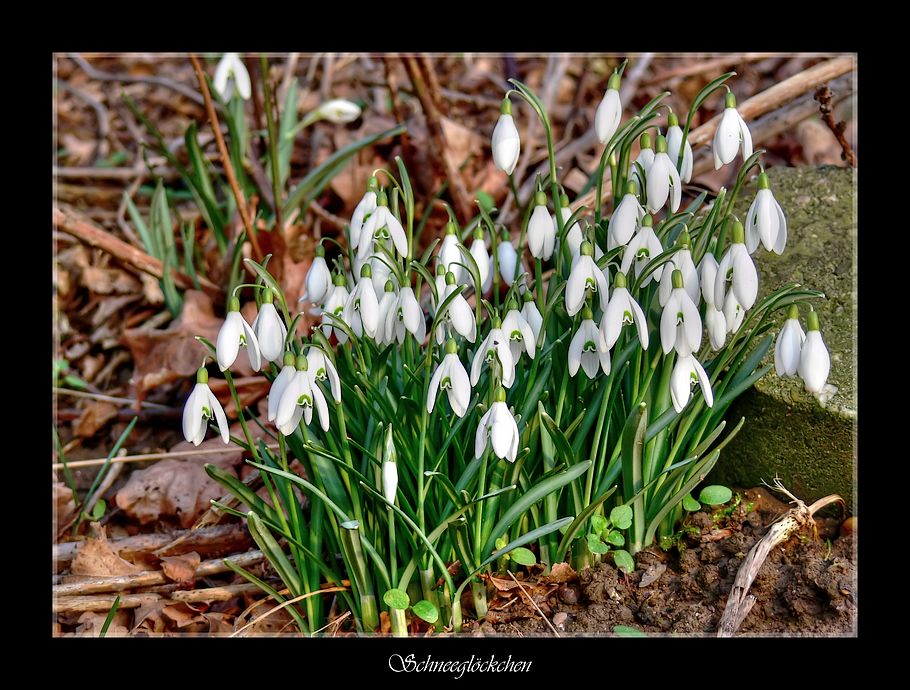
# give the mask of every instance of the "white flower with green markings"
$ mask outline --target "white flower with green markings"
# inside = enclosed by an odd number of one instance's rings
[[[594,379],[599,367],[606,374],[610,374],[611,364],[609,349],[601,331],[594,320],[591,308],[585,308],[582,312],[582,320],[570,343],[568,351],[568,366],[570,374],[573,378],[581,367],[590,379]]]
[[[223,407],[208,386],[208,372],[204,367],[200,367],[197,372],[197,381],[184,407],[182,421],[183,434],[187,441],[199,447],[205,436],[209,422],[214,419],[217,423],[220,435],[224,443],[228,444],[230,440],[228,423]]]
[[[239,299],[234,295],[228,302],[228,312],[216,340],[216,357],[219,368],[222,372],[230,368],[234,363],[242,346],[246,349],[251,368],[255,371],[259,371],[261,367],[261,357],[258,340],[253,330],[240,313]]]
[[[427,412],[432,413],[435,406],[439,391],[445,391],[452,409],[458,417],[464,417],[470,402],[471,392],[471,382],[467,372],[460,360],[457,353],[457,346],[454,340],[450,338],[446,344],[445,354],[442,360],[435,370],[430,382],[427,400]]]
[[[252,94],[250,76],[238,52],[232,53],[225,53],[217,65],[214,73],[213,84],[216,90],[225,102],[229,102],[235,91],[244,100],[249,100]]]
[[[480,458],[490,444],[496,457],[515,463],[517,455],[520,436],[515,419],[505,402],[506,398],[505,390],[500,385],[494,394],[494,401],[488,410],[481,418],[475,434],[475,457]]]

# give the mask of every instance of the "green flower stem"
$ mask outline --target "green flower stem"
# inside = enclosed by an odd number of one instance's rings
[[[483,558],[481,551],[483,543],[482,533],[483,513],[484,502],[480,502],[476,505],[474,531],[474,555],[476,564],[482,562]],[[487,464],[488,466],[489,451],[485,450],[481,460],[478,477],[477,492],[477,496],[483,496],[485,492]]]
[[[390,509],[387,511],[388,517],[389,547],[390,567],[389,569],[391,581],[394,582],[398,579],[397,568],[397,555],[396,542],[395,519],[395,512]]]
[[[224,373],[229,389],[238,412],[238,418],[251,453],[257,462],[262,462],[257,448],[250,433],[243,414],[243,410],[233,381],[233,377],[230,370],[225,370]]]
[[[434,576],[433,568],[431,566],[426,568],[421,568],[419,571],[420,586],[423,594],[423,598],[438,608],[441,602],[438,601],[436,589],[436,579]]]
[[[514,199],[518,213],[519,217],[525,216],[524,215],[525,210],[519,197],[519,193],[515,182],[513,174],[509,174],[508,177],[510,189]]]
[[[544,293],[544,288],[542,276],[542,260],[539,258],[535,258],[535,286],[537,295],[538,309],[542,314],[545,310],[546,304],[546,297]],[[557,215],[561,215],[558,212]]]
[[[408,637],[408,632],[407,621],[404,609],[390,608],[389,612],[392,631],[394,637]]]

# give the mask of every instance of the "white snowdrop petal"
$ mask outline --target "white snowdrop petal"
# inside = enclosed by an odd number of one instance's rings
[[[238,355],[240,346],[240,336],[243,331],[243,319],[238,311],[229,311],[216,339],[216,357],[219,367],[222,372],[232,366]]]
[[[478,424],[477,430],[475,434],[475,457],[480,458],[486,449],[488,433],[488,426],[493,408],[491,407],[481,418]]]
[[[744,245],[733,245],[730,250],[734,252],[733,263],[733,290],[740,305],[747,310],[753,306],[757,297],[758,287],[758,278],[756,268]],[[737,246],[741,250],[736,250]]]
[[[196,383],[184,406],[182,420],[182,428],[185,439],[195,445],[200,445],[194,441],[199,435],[200,428],[206,423],[203,420],[202,409],[203,405],[208,404],[208,387],[206,384]]]
[[[290,365],[285,365],[281,370],[273,382],[268,396],[267,407],[267,420],[273,422],[276,417],[280,400],[285,389],[296,373],[295,367]]]
[[[713,406],[713,392],[711,386],[709,377],[700,363],[693,356],[691,359],[691,364],[697,376],[706,404],[709,408]]]
[[[821,392],[827,380],[830,370],[830,356],[819,331],[809,331],[803,344],[800,360],[799,373],[804,382],[806,389],[814,393]]]
[[[677,296],[672,294],[661,314],[660,326],[661,344],[664,354],[668,354],[673,349],[676,342],[677,320],[677,316],[680,310]]]

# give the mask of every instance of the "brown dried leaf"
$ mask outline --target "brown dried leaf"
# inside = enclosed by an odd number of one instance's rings
[[[55,524],[62,525],[73,513],[75,509],[75,504],[72,490],[63,482],[55,482],[53,486],[53,496],[54,506]]]
[[[113,268],[103,268],[95,266],[87,266],[82,270],[81,281],[83,286],[98,294],[131,294],[139,292],[141,288],[141,284],[136,278],[122,270]]]
[[[480,152],[483,140],[478,133],[444,116],[441,119],[442,128],[446,143],[446,155],[451,165],[457,169],[474,153]]]
[[[164,303],[164,297],[158,279],[155,278],[145,273],[139,275],[142,286],[142,295],[147,303],[153,305],[160,305]]]
[[[195,626],[201,628],[198,630],[194,629],[188,630],[194,632],[198,631],[200,632],[208,627],[205,617],[189,608],[185,603],[181,602],[173,605],[165,606],[162,610],[162,614],[180,629],[185,629],[191,626]]]
[[[161,569],[166,577],[171,580],[183,584],[189,584],[193,582],[196,570],[202,560],[200,556],[197,552],[193,551],[188,553],[176,556],[162,557]]]
[[[67,582],[76,582],[89,577],[126,575],[140,573],[141,569],[123,559],[112,550],[107,540],[104,528],[92,522],[92,527],[98,530],[99,538],[88,538],[76,553],[71,564],[70,575],[63,579]]]
[[[567,563],[556,563],[551,569],[549,574],[540,578],[540,583],[561,583],[573,581],[577,579],[577,574],[571,566]]]
[[[118,413],[118,407],[112,403],[101,401],[91,401],[87,405],[74,425],[74,433],[81,438],[91,438],[103,427],[109,422],[116,418]]]
[[[77,636],[99,637],[107,617],[107,612],[86,611],[80,616],[75,632]],[[130,634],[128,626],[131,612],[128,610],[118,609],[113,618],[106,632],[104,637],[121,637]]]
[[[72,134],[68,133],[62,136],[61,140],[67,153],[66,159],[68,165],[77,166],[81,166],[87,164],[94,158],[96,149],[96,142],[93,140],[84,140],[79,138]]]

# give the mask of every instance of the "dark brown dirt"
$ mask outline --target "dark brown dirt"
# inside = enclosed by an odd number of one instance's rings
[[[562,634],[612,634],[614,626],[632,627],[649,634],[680,634],[711,635],[715,633],[733,582],[744,557],[769,526],[787,507],[761,489],[745,491],[742,502],[728,516],[719,511],[693,513],[684,525],[691,528],[669,552],[656,547],[638,553],[635,572],[626,577],[607,560],[580,573],[576,585],[565,585],[548,598],[550,617]],[[758,598],[737,635],[800,635],[855,636],[857,595],[856,578],[855,532],[840,535],[840,519],[817,517],[819,540],[808,529],[772,552],[761,569],[749,592]],[[552,635],[552,630],[539,615],[492,625],[485,622],[475,634]],[[572,591],[567,597],[562,590]],[[577,603],[569,603],[577,595]]]

